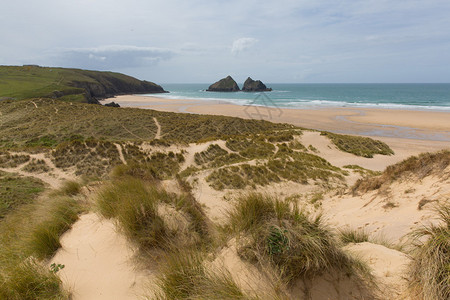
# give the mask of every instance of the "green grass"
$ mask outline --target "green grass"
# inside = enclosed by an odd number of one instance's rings
[[[69,294],[62,288],[61,281],[45,264],[45,260],[51,257],[60,246],[59,238],[78,218],[81,208],[75,200],[66,196],[48,195],[40,198],[32,203],[22,205],[0,220],[0,299],[69,299]]]
[[[229,153],[218,145],[216,144],[210,144],[212,145],[208,146],[207,150],[197,153],[195,153],[194,158],[195,163],[198,165],[206,164],[215,160],[222,156],[223,156]]]
[[[320,134],[327,137],[342,151],[354,154],[355,155],[364,157],[368,158],[372,158],[374,154],[389,155],[393,155],[394,153],[392,149],[388,145],[383,142],[369,138],[365,137],[345,135],[338,134],[327,132],[323,132]]]
[[[69,229],[74,222],[78,219],[78,215],[81,211],[79,204],[76,201],[69,197],[57,197],[51,200],[50,208],[46,211],[46,215],[30,230],[29,234],[30,234],[27,247],[27,251],[29,251],[29,255],[32,255],[40,259],[48,258],[52,256],[61,246],[59,239],[62,234]]]
[[[158,286],[161,292],[155,299],[179,300],[177,299],[237,299],[244,300],[256,299],[245,294],[233,279],[230,273],[224,269],[212,270],[207,268],[204,263],[206,254],[196,249],[189,249],[181,250],[181,249],[172,253],[167,256],[161,273],[158,279]]]
[[[241,189],[247,186],[256,187],[278,182],[284,180],[306,184],[309,180],[327,182],[333,177],[339,180],[343,178],[343,172],[338,168],[333,166],[323,158],[312,154],[295,151],[291,149],[285,144],[280,144],[278,152],[264,163],[257,165],[242,164],[237,166],[225,167],[215,170],[205,178],[215,190],[232,189]]]
[[[323,223],[320,216],[312,217],[291,203],[279,200],[259,194],[250,194],[237,199],[235,208],[230,212],[229,226],[234,233],[241,237],[238,252],[241,257],[255,263],[269,263],[288,283],[300,278],[306,278],[310,279],[328,273],[340,272],[344,274],[357,276],[362,275],[368,276],[367,270],[363,265],[340,250],[339,245],[332,233]]]
[[[39,97],[56,98],[67,101],[82,102],[97,102],[92,97],[103,97],[107,95],[112,95],[120,93],[135,93],[147,91],[146,89],[152,88],[157,89],[157,85],[153,83],[140,81],[132,77],[118,73],[93,71],[75,69],[26,66],[21,67],[17,66],[0,66],[0,98],[11,98],[22,99]]]
[[[415,247],[412,252],[412,261],[409,267],[409,281],[412,297],[416,299],[450,299],[450,205],[448,202],[437,206],[436,211],[439,218],[439,224],[425,225],[411,233],[415,243]]]
[[[65,181],[60,189],[60,191],[64,194],[69,196],[73,196],[79,194],[81,191],[81,184],[75,181],[72,181],[68,180],[70,181]]]
[[[369,234],[365,231],[362,229],[354,230],[356,229],[345,229],[339,231],[339,237],[341,241],[343,244],[356,243],[369,242]]]
[[[123,177],[105,186],[99,193],[97,199],[97,205],[100,212],[105,218],[114,218],[117,222],[121,231],[144,251],[155,249],[166,249],[177,245],[181,247],[194,244],[201,244],[209,239],[209,233],[207,217],[200,206],[190,194],[186,191],[180,196],[168,193],[164,190],[157,187],[155,183],[146,182],[139,178]],[[179,228],[187,228],[185,230]]]
[[[10,266],[6,268],[0,268],[0,299],[40,300],[64,300],[70,298],[69,293],[61,287],[61,281],[58,276],[34,260],[30,259],[16,265]]]
[[[124,176],[131,176],[143,179],[144,180],[162,180],[174,177],[180,171],[180,163],[184,162],[184,156],[180,153],[169,152],[169,153],[155,152],[152,154],[144,157],[140,162],[132,160],[126,165],[119,165],[113,169],[111,176],[118,178]]]
[[[44,183],[37,179],[30,177],[25,177],[18,175],[4,172],[0,171],[0,220],[8,214],[9,212],[22,205],[33,202],[44,190]]]
[[[100,212],[104,217],[116,219],[122,232],[131,240],[137,243],[141,248],[146,249],[156,247],[164,247],[167,241],[174,233],[170,232],[157,210],[159,202],[164,198],[169,197],[167,193],[160,191],[153,186],[149,187],[140,179],[130,178],[114,182],[107,186],[99,193],[97,203]]]
[[[380,189],[389,185],[393,182],[407,176],[413,176],[419,180],[432,174],[436,174],[440,176],[445,169],[450,165],[450,150],[444,150],[433,153],[423,153],[417,156],[412,156],[396,164],[387,167],[380,175],[373,177],[359,179],[352,188],[353,193],[361,192],[363,193],[369,191]]]

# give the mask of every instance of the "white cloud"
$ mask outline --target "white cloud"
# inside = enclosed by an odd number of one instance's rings
[[[254,38],[244,37],[246,38],[241,38],[234,40],[231,49],[231,53],[234,55],[236,55],[245,50],[250,48],[258,42],[258,40]]]
[[[120,68],[126,68],[141,67],[158,64],[161,61],[171,59],[175,54],[175,52],[169,49],[153,47],[141,47],[126,45],[106,45],[92,48],[82,48],[60,49],[56,51],[56,55],[63,65],[74,67],[87,68],[97,68],[103,70],[107,69],[112,70]]]

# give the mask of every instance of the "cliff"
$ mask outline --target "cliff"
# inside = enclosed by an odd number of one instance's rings
[[[139,80],[133,77],[118,73],[110,72],[92,71],[77,69],[59,68],[41,67],[33,65],[25,66],[0,66],[0,77],[3,79],[0,82],[0,98],[4,98],[22,99],[39,97],[46,98],[51,98],[76,102],[98,103],[98,100],[123,94],[156,93],[165,93],[166,91],[160,86],[152,82],[144,81]]]
[[[222,92],[231,92],[240,91],[239,87],[235,81],[231,76],[227,76],[227,77],[220,80],[209,86],[209,88],[205,91]]]

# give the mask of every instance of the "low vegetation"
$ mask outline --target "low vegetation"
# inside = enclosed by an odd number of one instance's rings
[[[32,158],[31,161],[22,168],[23,171],[31,173],[46,173],[50,171],[50,168],[44,160],[40,159],[36,159]]]
[[[104,187],[99,193],[97,199],[97,205],[101,214],[107,218],[114,218],[122,232],[133,242],[145,251],[153,249],[168,249],[176,246],[183,247],[201,243],[209,238],[207,219],[202,209],[188,192],[182,195],[171,194],[156,185],[156,181],[152,183],[143,181],[138,173],[138,177],[125,176]]]
[[[223,167],[212,172],[206,179],[215,190],[230,189],[241,189],[247,186],[255,187],[258,185],[262,186],[282,181],[283,180],[306,184],[308,180],[328,182],[331,178],[342,179],[342,171],[338,168],[333,166],[324,159],[312,154],[294,151],[285,144],[280,144],[278,152],[264,163],[256,165],[242,164],[235,166]]]
[[[345,229],[339,231],[339,237],[340,239],[343,244],[356,243],[369,242],[369,234],[363,229]]]
[[[439,223],[423,226],[412,233],[415,243],[415,247],[412,252],[412,261],[409,268],[410,274],[409,282],[413,297],[417,299],[450,299],[450,203],[447,202],[436,207],[436,211],[439,217]]]
[[[0,152],[0,167],[5,168],[14,168],[26,163],[30,160],[30,156],[25,154],[11,154],[7,152]]]
[[[387,155],[393,155],[394,153],[392,149],[388,145],[383,142],[369,138],[365,137],[345,135],[338,134],[327,132],[323,132],[320,134],[327,137],[342,151],[354,154],[355,155],[364,157],[371,158],[376,154]]]
[[[446,150],[433,153],[423,153],[417,156],[410,157],[396,164],[387,167],[381,175],[367,178],[359,179],[352,188],[353,193],[362,192],[362,193],[383,188],[388,186],[393,182],[402,178],[406,178],[410,176],[420,179],[433,174],[439,175],[440,177],[444,176],[450,176],[448,173],[446,175],[442,173],[450,164],[450,151]]]
[[[59,238],[78,218],[81,208],[78,202],[67,196],[61,196],[59,192],[51,195],[44,195],[30,203],[24,204],[9,212],[0,222],[0,299],[69,299],[69,294],[62,287],[60,278],[49,268],[45,264],[45,260],[51,257],[60,246]]]
[[[0,171],[0,221],[4,217],[10,212],[16,208],[24,204],[31,203],[44,191],[44,183],[37,179],[30,177],[25,177],[14,174],[4,172]]]
[[[245,300],[256,299],[245,294],[233,279],[230,273],[224,269],[212,270],[205,266],[205,253],[194,249],[184,250],[180,250],[173,252],[166,257],[164,266],[158,280],[158,285],[161,293],[155,299],[179,300],[177,299],[236,299]]]
[[[242,258],[255,263],[269,264],[278,271],[287,282],[293,282],[297,279],[306,278],[312,279],[329,272],[340,272],[344,274],[348,274],[368,276],[366,268],[359,262],[355,260],[340,250],[339,245],[331,232],[323,223],[320,216],[314,217],[301,210],[294,204],[258,194],[250,194],[237,199],[235,208],[230,212],[230,220],[229,227],[239,237],[238,252]]]

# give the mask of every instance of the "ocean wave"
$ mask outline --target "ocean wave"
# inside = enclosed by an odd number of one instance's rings
[[[395,103],[376,103],[351,101],[339,101],[316,99],[296,99],[281,97],[268,97],[269,101],[259,102],[256,95],[251,98],[247,98],[250,94],[242,92],[234,93],[232,94],[238,97],[226,98],[231,94],[226,94],[225,97],[213,97],[220,94],[219,93],[206,97],[206,94],[199,95],[194,92],[192,93],[182,93],[156,94],[141,95],[167,99],[180,100],[182,99],[198,101],[219,101],[223,103],[229,103],[239,105],[245,105],[264,106],[284,108],[299,109],[318,108],[325,107],[329,108],[336,107],[361,108],[375,108],[388,109],[411,110],[450,111],[450,104],[446,106],[444,102],[442,106],[436,105],[403,104]],[[238,98],[243,95],[245,95],[243,98]]]

